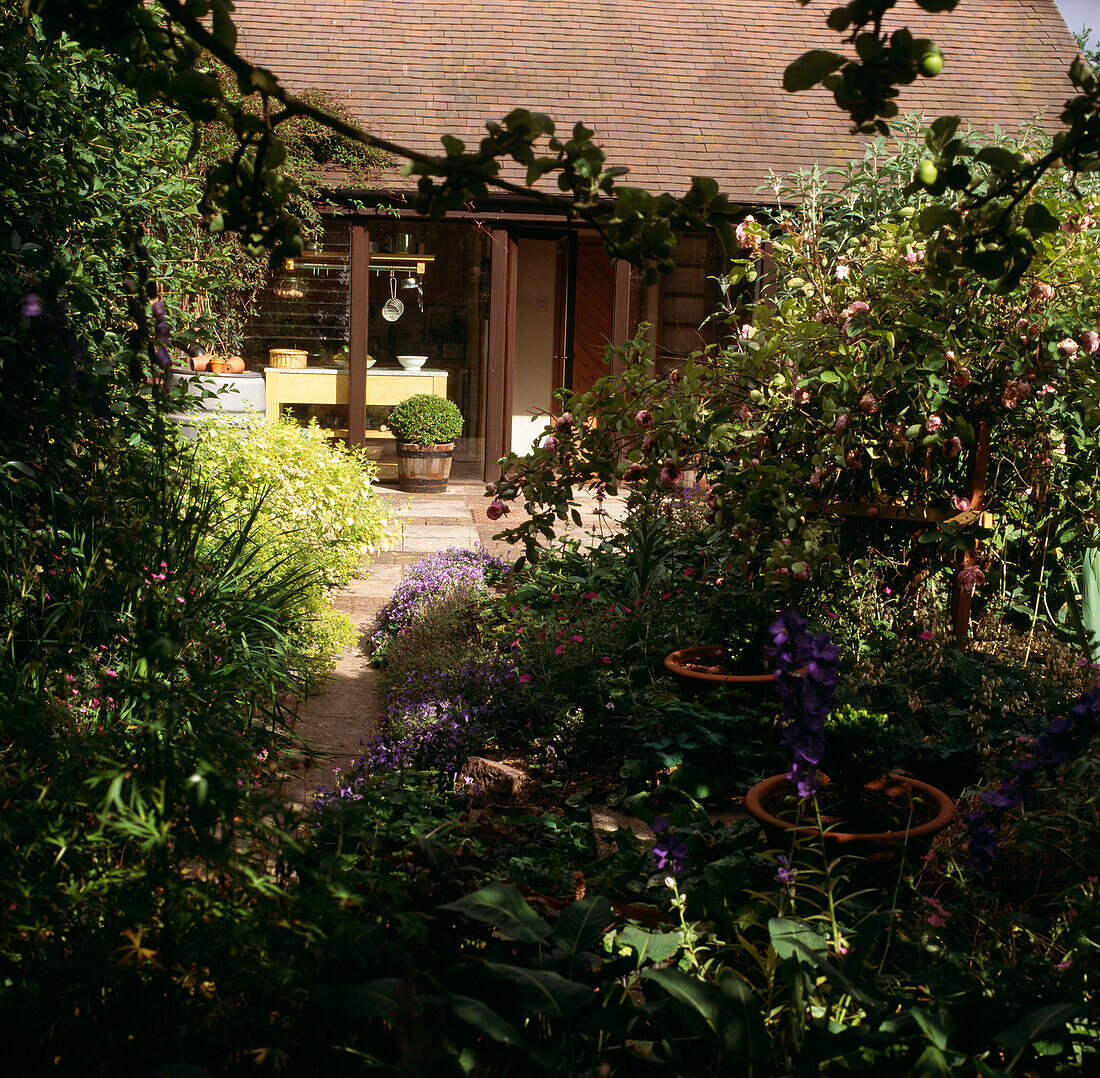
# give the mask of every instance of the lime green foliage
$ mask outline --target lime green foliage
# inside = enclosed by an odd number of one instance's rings
[[[457,406],[450,400],[429,394],[416,394],[399,403],[390,413],[387,422],[398,441],[422,445],[438,445],[454,442],[462,432],[463,418]]]
[[[258,416],[240,427],[213,421],[202,426],[198,441],[197,460],[201,481],[213,488],[230,517],[263,493],[263,515],[310,553],[328,585],[344,584],[359,570],[365,557],[387,547],[392,535],[383,505],[373,491],[374,465],[358,451],[337,448],[315,422],[304,428],[288,418],[271,424]]]
[[[333,670],[338,654],[355,643],[355,627],[347,615],[333,610],[325,595],[325,587],[343,584],[363,568],[364,558],[385,546],[389,535],[384,509],[372,490],[374,466],[359,453],[336,448],[315,424],[303,428],[288,418],[271,424],[259,417],[240,427],[212,420],[201,425],[196,454],[198,480],[212,491],[220,508],[220,533],[233,528],[237,519],[258,499],[262,499],[254,539],[270,555],[310,576],[313,582],[285,613],[288,633],[306,682],[317,685]]]

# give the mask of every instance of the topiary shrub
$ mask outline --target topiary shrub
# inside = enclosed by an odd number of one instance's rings
[[[389,427],[399,442],[421,445],[440,445],[454,442],[463,430],[463,418],[456,404],[446,398],[423,393],[414,395],[399,403],[392,410],[387,421]]]

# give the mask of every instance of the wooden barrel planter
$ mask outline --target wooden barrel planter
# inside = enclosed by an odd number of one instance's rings
[[[439,493],[447,491],[454,447],[454,443],[431,445],[397,442],[396,447],[398,462],[398,483],[400,491],[410,493]]]

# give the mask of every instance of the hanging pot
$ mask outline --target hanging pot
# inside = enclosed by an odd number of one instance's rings
[[[395,274],[391,271],[390,282],[390,297],[383,306],[382,311],[383,318],[391,322],[395,322],[400,318],[404,311],[404,305],[402,301],[397,298],[397,280]]]

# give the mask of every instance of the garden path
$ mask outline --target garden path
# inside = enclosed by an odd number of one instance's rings
[[[485,518],[485,488],[482,482],[452,480],[445,494],[404,494],[391,484],[377,483],[376,492],[390,505],[392,518],[401,529],[391,549],[381,553],[371,562],[366,576],[333,593],[334,607],[350,616],[359,634],[358,643],[339,657],[334,674],[318,693],[306,699],[299,708],[295,731],[310,747],[314,755],[313,765],[295,773],[284,790],[297,802],[307,802],[318,788],[332,783],[334,769],[345,768],[359,753],[361,743],[376,732],[382,715],[382,701],[377,685],[377,671],[369,664],[365,643],[378,611],[388,600],[408,565],[427,554],[458,546],[470,548],[480,545],[510,562],[519,554],[514,547],[491,538],[502,526]],[[623,497],[606,498],[607,519],[595,515],[596,504],[590,495],[580,495],[581,527],[569,526],[572,534],[593,534],[620,518],[626,506]],[[513,523],[522,509],[515,505],[507,523]]]

